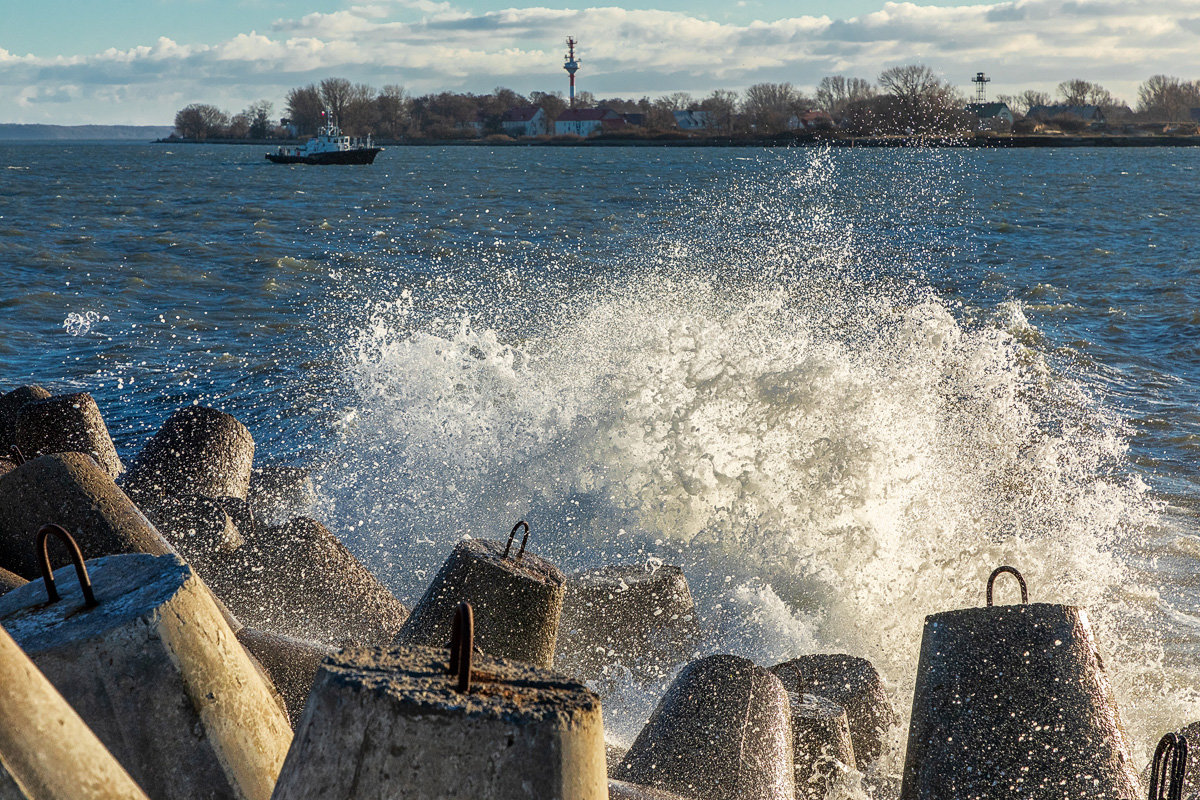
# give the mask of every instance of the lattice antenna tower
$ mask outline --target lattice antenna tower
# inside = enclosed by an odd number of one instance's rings
[[[581,65],[581,61],[576,59],[575,52],[575,47],[578,42],[572,37],[568,37],[566,41],[568,48],[568,52],[565,57],[564,69],[569,73],[569,87],[570,107],[575,107],[575,76]]]
[[[986,103],[986,85],[991,79],[986,76],[983,72],[978,72],[971,82],[975,84],[975,103]]]

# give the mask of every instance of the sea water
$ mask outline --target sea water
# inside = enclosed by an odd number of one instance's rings
[[[214,404],[245,421],[263,458],[312,466],[320,489],[315,513],[406,602],[415,600],[459,537],[503,537],[518,518],[532,525],[531,549],[569,569],[607,563],[682,564],[696,596],[705,635],[696,652],[735,652],[767,665],[809,651],[845,651],[873,660],[907,719],[924,615],[979,604],[991,568],[1011,563],[1026,575],[1032,600],[1087,605],[1140,763],[1164,732],[1200,718],[1200,532],[1197,454],[1200,449],[1200,235],[1196,227],[1200,150],[1112,149],[388,148],[372,167],[273,167],[256,148],[161,145],[0,145],[0,389],[28,382],[94,393],[127,460],[173,409],[188,403]],[[609,740],[628,745],[662,693],[615,666],[600,682]],[[841,796],[894,798],[903,761],[904,728],[897,728],[883,759],[865,776],[848,775]]]

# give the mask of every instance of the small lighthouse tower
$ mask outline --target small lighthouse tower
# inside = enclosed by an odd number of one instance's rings
[[[571,37],[566,40],[568,47],[568,52],[565,57],[564,69],[568,72],[570,80],[570,89],[569,93],[570,101],[570,107],[574,107],[575,103],[575,76],[581,65],[580,61],[575,58],[575,46],[578,42]]]
[[[971,82],[975,84],[975,102],[981,104],[986,102],[986,85],[991,79],[986,76],[983,72],[978,72]]]

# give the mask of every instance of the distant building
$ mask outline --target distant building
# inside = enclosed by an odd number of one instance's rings
[[[1189,119],[1194,122],[1200,123],[1200,107],[1193,107],[1189,109]]]
[[[714,121],[711,112],[695,109],[677,110],[672,112],[674,116],[676,125],[680,130],[687,131],[707,130],[713,127]]]
[[[1014,119],[1010,108],[1003,102],[968,103],[965,108],[966,113],[976,116],[979,120],[979,130],[1011,129]]]
[[[645,127],[646,115],[640,112],[635,112],[633,113],[625,113],[621,115],[624,119],[627,125],[634,126]]]
[[[795,117],[797,125],[791,129],[796,130],[814,131],[817,130],[828,130],[834,128],[834,122],[832,116],[826,111],[818,109],[810,109]]]
[[[504,133],[514,137],[544,135],[549,133],[548,119],[543,109],[536,106],[512,107],[503,116],[501,123]]]
[[[576,108],[563,111],[555,122],[555,135],[573,134],[586,137],[602,130],[609,130],[620,129],[626,125],[626,121],[621,115],[610,109],[604,108],[595,108],[589,109]]]
[[[1096,124],[1104,124],[1106,120],[1101,108],[1094,105],[1038,105],[1030,108],[1026,117],[1047,120],[1062,116],[1072,116],[1089,123]]]

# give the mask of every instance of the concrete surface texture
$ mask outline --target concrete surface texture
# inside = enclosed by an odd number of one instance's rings
[[[228,626],[207,589],[179,557],[136,554],[103,557],[87,563],[99,605],[86,609],[72,567],[64,567],[54,573],[62,600],[49,604],[40,580],[0,596],[0,622],[152,800],[216,799],[267,800],[290,744],[291,732],[284,712]]]
[[[447,674],[448,649],[407,647],[396,649],[349,648],[325,661],[320,670],[274,795],[276,800],[399,798],[418,800],[473,798],[477,800],[604,800],[608,796],[600,699],[582,684],[525,664],[475,655],[470,692],[458,693],[456,677]]]
[[[81,452],[92,456],[100,467],[114,480],[119,476],[123,468],[102,415],[92,395],[83,392],[55,396],[26,403],[20,409],[17,415],[16,433],[17,443],[26,459],[41,454],[69,452]]]
[[[193,493],[213,498],[227,495],[245,499],[247,495],[254,452],[254,441],[248,429],[232,416],[218,410],[202,406],[190,406],[172,413],[160,429],[143,448],[128,471],[124,485],[127,491],[136,499]]]

